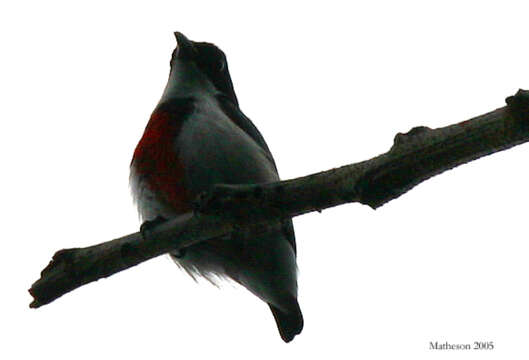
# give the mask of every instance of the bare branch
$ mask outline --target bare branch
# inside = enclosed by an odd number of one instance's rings
[[[231,224],[213,216],[203,216],[187,213],[158,225],[151,232],[144,234],[138,232],[123,237],[85,248],[64,249],[55,253],[50,263],[41,273],[41,278],[34,283],[29,291],[34,298],[29,307],[36,308],[49,303],[66,293],[86,284],[108,276],[136,265],[142,262],[170,251],[191,245],[195,243],[230,233],[233,229]]]
[[[267,184],[243,185],[216,185],[210,192],[198,198],[195,214],[188,213],[157,226],[144,239],[139,232],[91,247],[61,250],[54,255],[52,260],[29,290],[34,299],[30,306],[35,308],[46,304],[84,284],[103,278],[152,258],[198,242],[226,235],[238,228],[251,226],[253,231],[266,231],[267,223],[351,202],[359,202],[376,208],[401,195],[423,181],[444,171],[492,153],[504,150],[529,140],[529,91],[519,90],[516,95],[507,98],[507,106],[469,120],[443,128],[435,129],[416,127],[405,134],[396,134],[392,148],[388,152],[366,161],[295,179]]]

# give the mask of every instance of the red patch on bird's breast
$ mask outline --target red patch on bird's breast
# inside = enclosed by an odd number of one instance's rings
[[[179,158],[175,148],[175,141],[181,128],[184,116],[190,111],[189,106],[182,106],[182,104],[158,108],[152,115],[142,137],[135,150],[131,164],[137,174],[156,195],[160,201],[165,203],[177,213],[189,211],[191,207],[190,195],[186,189],[184,181],[184,166]]]

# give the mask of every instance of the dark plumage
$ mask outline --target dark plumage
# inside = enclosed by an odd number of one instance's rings
[[[264,139],[255,126],[241,111],[233,87],[224,53],[213,44],[189,41],[182,33],[175,33],[178,45],[172,55],[170,76],[162,98],[154,111],[134,154],[131,165],[131,187],[142,218],[148,222],[157,218],[170,218],[190,210],[195,197],[217,183],[235,184],[272,182],[279,180],[274,159]],[[192,276],[202,275],[213,282],[215,276],[228,277],[241,284],[269,305],[283,340],[289,342],[303,329],[303,317],[297,301],[297,277],[295,237],[291,220],[272,225],[273,232],[256,234],[246,231],[235,233],[229,238],[215,239],[196,244],[173,256],[176,262]]]

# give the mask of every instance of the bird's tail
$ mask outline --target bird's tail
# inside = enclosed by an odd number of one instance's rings
[[[271,310],[277,325],[281,338],[286,342],[290,342],[297,334],[301,333],[303,326],[303,318],[301,310],[297,301],[295,297],[292,297],[287,304],[281,304],[284,305],[288,305],[280,309],[272,304],[268,304]]]

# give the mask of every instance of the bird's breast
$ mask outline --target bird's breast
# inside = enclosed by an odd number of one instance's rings
[[[201,192],[209,190],[212,185],[219,183],[236,184],[269,182],[279,180],[275,167],[267,155],[266,151],[238,126],[220,109],[215,100],[205,97],[193,99],[190,107],[185,100],[173,101],[158,108],[153,114],[135,151],[131,167],[131,185],[143,218],[147,219],[159,215],[165,216],[185,212],[191,209],[192,200]]]
[[[135,150],[131,166],[131,183],[140,207],[141,203],[160,202],[160,207],[165,206],[171,208],[172,212],[179,213],[190,210],[190,197],[184,185],[184,167],[173,145],[182,127],[182,120],[175,116],[173,111],[154,111],[142,137]]]

